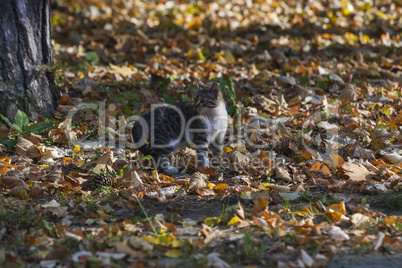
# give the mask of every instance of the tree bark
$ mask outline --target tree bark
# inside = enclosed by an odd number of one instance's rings
[[[38,115],[42,115],[48,118],[52,116],[52,112],[55,108],[58,94],[58,90],[55,84],[53,73],[37,70],[37,66],[41,67],[52,62],[52,56],[53,50],[51,42],[51,33],[50,0],[0,0],[0,102],[0,112],[14,122],[14,116],[18,109],[22,110],[35,120]]]

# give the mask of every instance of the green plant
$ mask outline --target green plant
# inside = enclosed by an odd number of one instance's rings
[[[141,203],[137,196],[134,195],[133,197],[135,198],[144,214],[146,218],[146,219],[150,225],[155,235],[158,235],[158,233],[153,223],[152,222],[151,218],[149,217]]]
[[[8,125],[16,131],[16,136],[21,136],[27,133],[41,133],[52,127],[54,123],[52,122],[40,122],[29,125],[30,121],[29,117],[22,111],[18,110],[16,114],[14,119],[15,123],[13,123],[6,117],[1,114],[0,115],[1,119],[5,121]],[[17,143],[17,139],[12,139],[8,137],[4,137],[4,138],[0,140],[0,143],[6,145],[10,148],[14,147]]]

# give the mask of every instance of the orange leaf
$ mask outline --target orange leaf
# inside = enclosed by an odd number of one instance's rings
[[[332,152],[330,154],[331,161],[332,159],[331,165],[334,167],[339,168],[343,165],[344,161],[344,159],[339,155],[337,155]]]
[[[343,201],[338,204],[334,204],[326,208],[326,213],[325,211],[326,216],[335,222],[337,222],[341,220],[346,213],[345,205]]]
[[[6,175],[8,171],[7,167],[5,166],[1,166],[0,169],[0,175]]]
[[[176,226],[174,224],[170,223],[164,223],[163,225],[166,227],[168,232],[176,233],[178,231]]]
[[[309,169],[311,171],[319,171],[321,166],[321,163],[319,161],[315,161],[311,166]]]
[[[225,188],[229,187],[229,185],[223,183],[219,183],[221,184],[216,185],[213,189],[219,193],[223,192]]]
[[[262,149],[259,156],[259,159],[260,157],[263,161],[264,167],[269,168],[273,167],[272,166],[271,162],[269,158]]]

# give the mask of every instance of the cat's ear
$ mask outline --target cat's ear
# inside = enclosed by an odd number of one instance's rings
[[[200,89],[206,86],[205,85],[205,84],[197,78],[196,79],[196,84],[198,89]]]
[[[210,88],[210,90],[214,95],[216,97],[218,96],[220,92],[220,88],[218,83],[214,82]]]

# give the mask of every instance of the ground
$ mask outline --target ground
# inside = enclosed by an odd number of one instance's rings
[[[5,267],[88,267],[398,267],[402,260],[402,196],[401,191],[402,67],[402,3],[398,1],[156,1],[65,1],[59,0],[52,3],[52,16],[55,63],[42,66],[43,70],[53,70],[62,96],[52,118],[28,118],[24,112],[18,112],[13,124],[4,118],[0,130],[0,264]],[[193,150],[185,148],[172,154],[171,161],[181,169],[181,174],[166,174],[155,169],[151,159],[130,146],[130,130],[136,116],[150,110],[152,104],[168,104],[193,100],[196,79],[219,82],[230,117],[224,152],[218,164],[210,167],[196,167]]]

